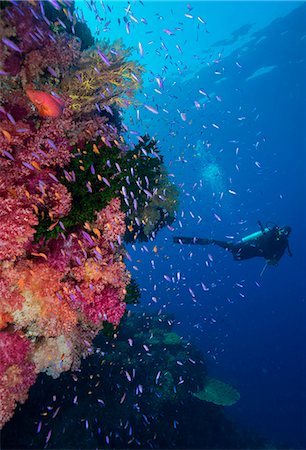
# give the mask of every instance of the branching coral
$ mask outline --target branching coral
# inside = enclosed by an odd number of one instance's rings
[[[70,161],[72,147],[77,141],[75,130],[76,126],[73,121],[71,111],[66,107],[63,114],[60,118],[47,120],[41,119],[37,120],[34,127],[33,119],[18,121],[15,126],[8,120],[3,120],[1,124],[2,133],[0,134],[1,150],[2,155],[9,158],[3,151],[4,150],[10,154],[15,160],[15,164],[19,164],[25,173],[47,167],[63,166]],[[32,167],[25,166],[24,163],[30,164]]]
[[[68,239],[61,235],[48,241],[42,240],[28,248],[28,254],[33,258],[21,259],[2,267],[1,292],[4,298],[0,312],[2,328],[9,324],[14,324],[15,330],[22,330],[25,338],[31,339],[33,355],[31,359],[35,365],[37,372],[44,371],[55,377],[65,370],[78,367],[81,356],[88,353],[92,339],[104,325],[106,321],[117,326],[125,310],[124,300],[130,277],[122,260],[120,242],[125,230],[124,215],[120,210],[120,200],[114,199],[106,209],[98,212],[96,223],[86,224],[86,229],[71,234]],[[89,335],[84,341],[84,332]]]
[[[76,303],[89,320],[98,325],[105,321],[118,325],[125,309],[124,299],[126,294],[126,288],[130,281],[130,275],[127,271],[118,250],[120,249],[121,243],[125,230],[124,215],[120,209],[120,199],[114,198],[108,206],[97,214],[97,218],[92,227],[87,226],[88,231],[92,231],[92,235],[83,231],[83,248],[89,257],[84,264],[72,269],[73,276],[78,282],[79,290],[76,296]]]

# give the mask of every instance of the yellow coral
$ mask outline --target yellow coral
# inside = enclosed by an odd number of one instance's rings
[[[76,112],[89,113],[93,111],[97,108],[96,104],[102,109],[104,105],[109,105],[114,104],[118,107],[127,107],[131,103],[131,99],[141,83],[141,74],[143,69],[132,61],[127,60],[131,53],[131,49],[123,47],[122,41],[117,41],[110,47],[107,42],[102,46],[82,52],[82,54],[77,67],[73,69],[66,75],[62,81],[62,91],[72,99],[72,109]],[[109,61],[109,66],[101,57],[102,53]]]

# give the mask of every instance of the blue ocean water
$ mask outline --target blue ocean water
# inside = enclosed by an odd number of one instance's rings
[[[158,110],[158,115],[140,107],[128,112],[124,120],[130,131],[146,131],[157,138],[169,170],[180,190],[180,206],[174,228],[161,230],[154,241],[128,249],[134,260],[129,267],[142,289],[141,308],[151,311],[175,312],[178,333],[200,346],[206,356],[210,374],[233,384],[241,393],[241,400],[226,413],[250,429],[293,448],[306,448],[305,379],[305,245],[303,234],[305,227],[305,99],[306,6],[301,2],[145,2],[111,2],[109,12],[102,1],[97,7],[103,17],[109,15],[112,23],[103,31],[93,12],[84,3],[80,6],[93,32],[98,31],[100,37],[122,38],[126,44],[135,47],[135,55],[146,68],[145,82],[138,100]],[[231,255],[216,247],[182,246],[172,243],[172,235],[238,239],[258,229],[258,221],[292,225],[290,244],[293,256],[284,255],[278,266],[264,268],[264,261],[258,258],[240,262],[234,261]],[[139,22],[129,18],[129,30],[124,19],[132,14]],[[155,256],[152,250],[155,244],[158,250]]]
[[[158,232],[154,240],[126,246],[132,260],[126,264],[141,289],[141,303],[128,306],[136,315],[141,311],[154,318],[167,314],[174,314],[174,330],[203,352],[210,376],[235,386],[240,393],[240,400],[234,405],[224,407],[224,412],[234,423],[271,442],[278,448],[306,449],[305,334],[305,245],[302,234],[306,228],[305,201],[306,94],[305,90],[306,6],[304,2],[212,2],[154,1],[106,2],[76,1],[78,12],[97,39],[122,39],[125,44],[134,48],[133,56],[145,69],[143,85],[137,97],[137,104],[124,112],[125,138],[132,143],[145,133],[156,138],[171,179],[179,191],[179,206],[174,223]],[[28,407],[32,423],[28,447],[36,448],[42,426],[38,395],[46,407],[56,392],[64,393],[60,404],[61,414],[52,413],[53,442],[69,442],[69,448],[109,447],[102,424],[98,423],[97,408],[88,393],[91,377],[105,375],[102,385],[110,386],[115,398],[118,374],[103,369],[88,358],[79,374],[63,374],[58,381],[40,377]],[[265,266],[264,259],[256,258],[245,261],[234,261],[231,254],[215,246],[192,246],[173,243],[173,236],[184,236],[236,240],[259,230],[258,222],[292,226],[290,245],[293,257],[286,252],[277,266]],[[20,409],[16,414],[18,420],[26,427],[29,420]],[[137,339],[129,328],[124,339]],[[104,415],[117,417],[109,405]],[[156,440],[151,448],[163,448],[162,441]],[[179,425],[169,412],[172,429]],[[140,444],[145,449],[152,436]],[[221,413],[215,420],[223,424]],[[129,448],[140,446],[136,440]],[[98,408],[105,406],[100,398]],[[163,412],[167,424],[167,412]]]

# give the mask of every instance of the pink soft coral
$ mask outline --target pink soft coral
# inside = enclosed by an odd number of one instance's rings
[[[36,378],[35,365],[30,360],[31,344],[25,337],[19,334],[2,331],[0,334],[0,428],[11,418],[14,412],[17,402],[23,403],[27,399],[29,387],[35,382]]]
[[[35,232],[34,226],[38,224],[37,218],[33,212],[30,209],[24,208],[22,204],[12,198],[1,199],[0,216],[0,233],[1,237],[0,244],[0,260],[11,259],[25,254],[25,246],[28,241],[32,240]]]
[[[15,156],[21,163],[25,163],[31,164],[33,160],[37,162],[40,167],[62,167],[70,162],[72,146],[73,142],[67,137],[75,127],[72,118],[72,114],[68,107],[66,107],[61,117],[49,119],[37,119],[40,124],[39,129],[32,129],[23,134],[22,145],[19,145],[18,152],[15,152]],[[17,136],[12,137],[11,145],[16,145]]]
[[[77,39],[65,34],[54,35],[54,39],[42,48],[27,53],[21,72],[21,76],[24,84],[35,82],[39,82],[41,77],[45,76],[51,68],[51,72],[56,74],[56,78],[60,78],[70,65],[79,59],[80,55],[80,48],[81,44]]]
[[[118,242],[124,234],[126,229],[125,226],[125,214],[121,211],[120,206],[120,198],[113,198],[110,202],[104,209],[97,214],[97,217],[95,222],[95,226],[100,229],[103,233],[104,239],[111,242],[116,241]]]
[[[126,287],[130,280],[130,275],[126,268],[124,263],[119,261],[114,261],[108,265],[102,264],[90,259],[83,268],[79,268],[75,269],[74,274],[76,271],[80,274],[79,283],[80,290],[76,294],[77,303],[87,318],[96,325],[101,325],[103,321],[108,321],[113,324],[118,325],[121,318],[125,310],[125,303],[123,302],[126,292]]]
[[[22,199],[24,204],[29,205],[35,205],[38,209],[48,215],[53,219],[57,219],[68,215],[71,208],[72,200],[71,194],[70,194],[65,186],[51,178],[51,176],[56,177],[52,170],[40,170],[42,171],[37,171],[28,179],[24,180],[26,188],[26,190],[29,194],[25,196],[25,191],[21,185],[16,191],[17,196]]]
[[[86,295],[82,304],[82,308],[85,314],[94,324],[99,325],[104,321],[107,321],[115,325],[118,325],[124,313],[126,304],[120,301],[120,290],[113,287],[109,285],[103,289],[100,293],[95,293],[92,295]]]
[[[13,313],[17,310],[21,309],[24,299],[20,294],[17,288],[14,289],[6,278],[4,271],[0,270],[0,296],[1,300],[0,305],[0,330],[6,327],[8,324],[13,322]]]

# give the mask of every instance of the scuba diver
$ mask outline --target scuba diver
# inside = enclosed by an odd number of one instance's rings
[[[243,238],[237,242],[225,241],[207,238],[173,237],[173,243],[203,245],[216,245],[226,250],[231,252],[235,260],[244,260],[259,256],[264,258],[269,265],[277,265],[287,248],[289,256],[293,256],[289,247],[288,237],[291,232],[291,227],[289,226],[280,227],[274,224],[268,225],[264,228],[261,222],[257,221],[260,227],[260,231],[251,234]]]

